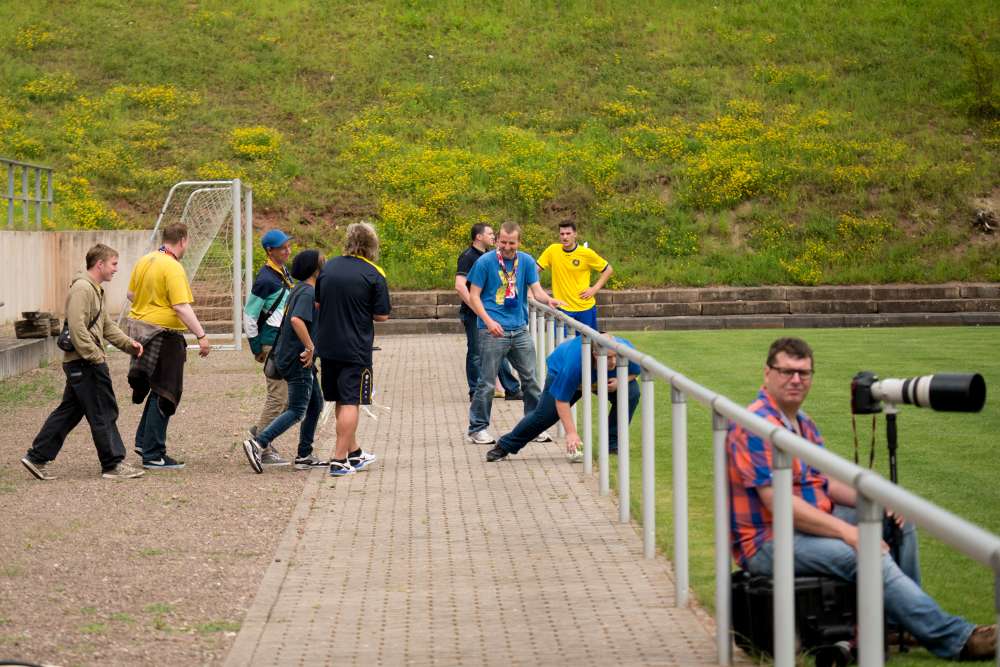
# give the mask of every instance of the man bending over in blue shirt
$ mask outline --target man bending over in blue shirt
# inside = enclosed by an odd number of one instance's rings
[[[561,421],[566,431],[567,453],[578,452],[582,444],[570,408],[582,397],[582,337],[575,337],[560,344],[547,358],[546,363],[548,371],[544,388],[534,411],[527,414],[510,433],[501,437],[497,445],[487,453],[487,461],[492,462],[502,460],[510,454],[516,454],[540,433]],[[617,406],[617,378],[611,377],[608,381],[608,394],[610,409],[608,422],[609,440],[609,453],[617,454],[618,441]],[[640,389],[636,380],[642,369],[635,363],[629,360],[628,411],[630,422],[639,401]],[[594,347],[590,389],[596,392],[596,347]],[[608,349],[607,360],[609,373],[615,369],[617,358],[614,350]],[[603,337],[631,346],[629,342],[604,332]]]

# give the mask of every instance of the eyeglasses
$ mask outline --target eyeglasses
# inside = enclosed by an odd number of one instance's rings
[[[811,380],[814,374],[814,370],[810,369],[793,369],[768,366],[773,370],[779,373],[780,377],[784,380],[791,380],[798,373],[802,381],[807,381]]]

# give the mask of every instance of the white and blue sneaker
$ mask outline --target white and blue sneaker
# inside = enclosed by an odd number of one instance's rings
[[[353,455],[349,454],[347,462],[357,470],[362,469],[376,462],[377,456],[373,454],[366,452],[362,449],[359,449],[357,454]]]
[[[329,474],[333,476],[341,476],[355,474],[355,468],[347,461],[343,461],[331,460],[329,467]]]

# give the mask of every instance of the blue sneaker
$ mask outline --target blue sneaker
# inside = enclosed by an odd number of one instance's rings
[[[347,462],[357,470],[362,469],[374,463],[377,459],[376,455],[366,452],[362,449],[359,449],[356,455],[349,454]]]
[[[148,469],[177,469],[182,468],[185,466],[184,462],[177,461],[171,457],[165,454],[163,454],[159,459],[146,461],[143,462],[142,467]]]
[[[355,468],[347,461],[341,461],[331,460],[329,470],[329,474],[333,476],[341,476],[355,474]]]

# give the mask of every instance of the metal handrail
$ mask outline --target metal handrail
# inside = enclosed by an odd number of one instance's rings
[[[541,364],[546,346],[540,337],[558,321],[582,334],[584,371],[590,371],[590,344],[597,344],[598,374],[599,487],[602,496],[608,494],[607,445],[607,350],[636,363],[642,368],[643,536],[645,557],[652,558],[655,552],[653,525],[655,519],[653,461],[655,430],[652,398],[645,400],[647,391],[651,394],[655,377],[670,384],[673,405],[675,605],[686,606],[688,582],[686,452],[687,447],[685,398],[689,396],[713,411],[713,447],[716,578],[716,614],[718,665],[730,665],[732,652],[730,632],[731,556],[726,438],[730,421],[738,424],[772,444],[774,475],[774,661],[778,667],[794,666],[794,580],[791,465],[793,456],[856,490],[859,535],[858,586],[859,666],[866,667],[883,664],[883,598],[881,564],[882,508],[890,509],[964,554],[995,571],[995,606],[1000,620],[1000,538],[917,495],[749,411],[729,399],[702,386],[647,354],[602,336],[597,331],[529,297],[529,323]],[[619,509],[621,522],[629,522],[628,468],[627,452],[627,411],[625,421],[619,420]],[[618,367],[618,404],[627,403],[627,364]],[[591,430],[584,428],[584,474],[591,474]],[[582,392],[585,418],[589,417],[590,391]]]
[[[22,202],[23,225],[26,231],[29,226],[29,204],[35,203],[35,215],[36,229],[40,231],[42,224],[42,204],[48,204],[48,218],[51,223],[54,219],[53,182],[53,168],[39,165],[0,158],[0,164],[7,164],[7,184],[6,193],[0,191],[0,198],[7,200],[7,226],[9,230],[14,230],[14,203],[18,201]],[[18,166],[21,170],[21,196],[15,196],[14,179],[15,170]],[[29,170],[33,170],[35,197],[29,196]],[[47,178],[46,197],[42,198],[42,172],[46,172]]]

